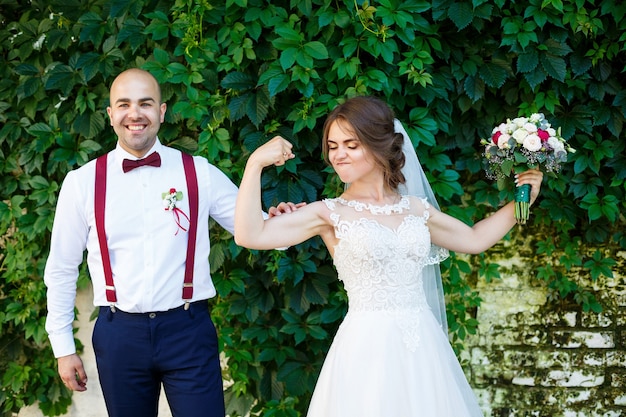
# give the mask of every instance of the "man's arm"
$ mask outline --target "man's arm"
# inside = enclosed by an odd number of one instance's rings
[[[44,273],[44,281],[47,287],[47,295],[48,313],[46,321],[46,329],[56,358],[72,355],[76,352],[73,330],[74,312],[76,293],[76,286],[79,266],[82,262],[89,229],[84,211],[84,196],[79,187],[77,172],[73,171],[68,174],[62,186],[57,203],[51,239],[51,246]]]

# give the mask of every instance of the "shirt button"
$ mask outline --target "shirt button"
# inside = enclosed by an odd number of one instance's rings
[[[152,320],[153,319],[158,315],[155,313],[150,313],[149,316]]]

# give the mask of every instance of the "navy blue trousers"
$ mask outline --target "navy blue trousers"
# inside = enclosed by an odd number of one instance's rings
[[[133,314],[118,311],[112,313],[109,307],[101,307],[93,332],[93,343],[99,376],[109,417],[157,417],[158,403],[162,385],[174,417],[225,417],[223,389],[216,331],[209,314],[207,301],[191,303],[188,311],[181,308],[159,313]]]

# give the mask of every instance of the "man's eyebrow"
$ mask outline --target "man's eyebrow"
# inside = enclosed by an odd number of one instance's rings
[[[146,97],[138,100],[138,102],[142,103],[147,102],[156,102],[156,100],[154,98],[150,97]],[[116,100],[116,103],[124,103],[131,102],[131,99],[127,98],[120,98]]]

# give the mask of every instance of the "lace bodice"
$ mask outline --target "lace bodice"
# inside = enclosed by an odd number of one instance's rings
[[[417,200],[403,195],[400,202],[394,205],[374,206],[355,201],[349,201],[339,198],[324,200],[331,213],[330,217],[334,224],[335,234],[339,241],[334,250],[334,264],[348,294],[349,312],[370,311],[378,311],[393,316],[402,330],[404,342],[408,349],[415,350],[420,342],[418,334],[419,320],[419,312],[429,308],[424,290],[422,273],[424,266],[437,263],[446,258],[448,254],[447,250],[432,245],[427,224],[429,217],[428,204],[425,199]],[[411,202],[414,202],[421,207],[413,207]]]
[[[411,207],[411,198],[404,195],[398,204],[383,206],[372,206],[354,201],[349,201],[339,198],[324,200],[328,208],[332,211],[331,216],[339,242],[334,249],[334,264],[348,294],[350,310],[387,310],[391,311],[414,310],[421,310],[427,307],[422,280],[422,270],[424,266],[439,262],[447,256],[447,251],[443,250],[433,252],[427,223],[429,216],[427,200],[421,200],[421,207]]]

